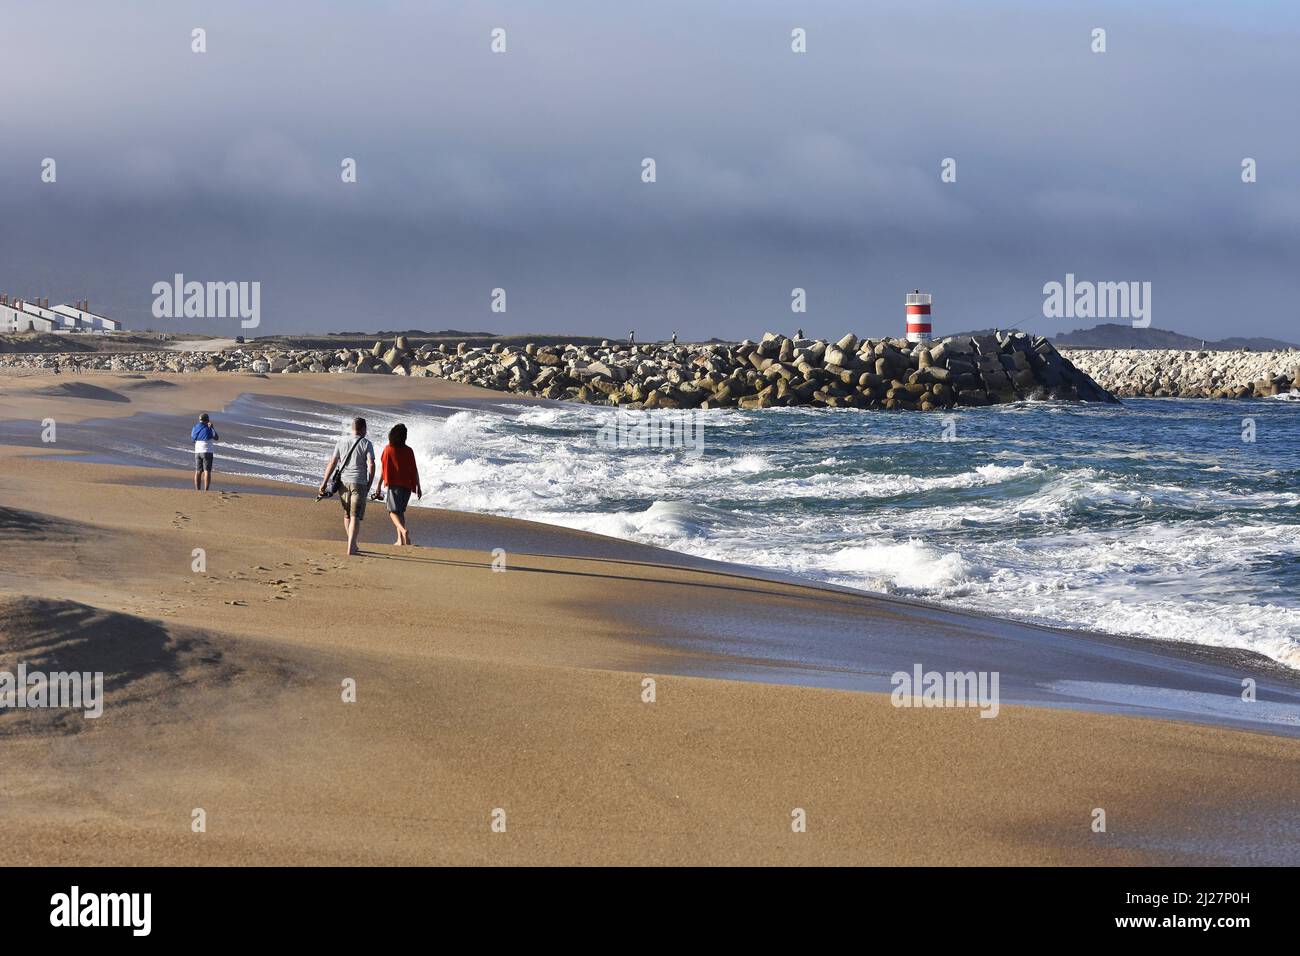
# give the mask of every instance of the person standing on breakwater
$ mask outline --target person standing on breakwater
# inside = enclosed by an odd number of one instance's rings
[[[366,419],[358,417],[353,420],[351,434],[340,436],[328,463],[320,488],[320,496],[335,492],[332,480],[337,467],[339,485],[337,489],[344,513],[344,527],[347,538],[347,556],[359,554],[357,543],[360,524],[364,516],[367,495],[374,478],[375,464],[373,446],[366,436]]]
[[[207,413],[201,413],[199,420],[192,428],[191,437],[194,443],[196,469],[194,481],[196,491],[210,490],[211,478],[214,457],[213,446],[220,438],[211,423]]]
[[[423,497],[414,452],[406,443],[407,427],[399,422],[388,432],[388,443],[381,456],[381,479],[373,500],[384,500],[389,514],[398,534],[396,545],[411,545],[410,539],[404,516],[412,493],[418,498]]]

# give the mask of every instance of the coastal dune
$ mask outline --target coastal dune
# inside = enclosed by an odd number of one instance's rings
[[[415,549],[394,548],[382,512],[367,516],[360,558],[344,558],[338,506],[272,482],[221,476],[209,495],[185,490],[186,472],[86,463],[53,447],[0,446],[0,664],[105,671],[103,717],[0,710],[6,773],[0,780],[0,861],[10,864],[537,863],[858,863],[899,864],[1297,862],[1300,836],[1287,822],[1300,810],[1300,740],[1290,736],[1111,713],[1005,704],[993,720],[970,708],[897,708],[887,694],[831,689],[822,662],[768,659],[760,650],[777,626],[790,646],[807,648],[812,621],[831,622],[843,641],[879,649],[839,664],[867,678],[897,659],[938,664],[962,642],[983,654],[1015,646],[1046,676],[1133,677],[1178,688],[1181,675],[1252,674],[1282,703],[1295,684],[1263,662],[1212,660],[812,586],[571,530],[424,508],[410,513]],[[339,378],[187,376],[174,388],[126,388],[141,379],[95,381],[130,402],[43,393],[53,377],[0,381],[4,416],[126,416],[149,408],[209,407],[254,387],[299,392]],[[370,403],[475,394],[444,382],[356,377],[350,397]],[[504,551],[505,572],[493,571],[495,549]],[[1105,810],[1106,832],[1095,832],[1096,809]]]

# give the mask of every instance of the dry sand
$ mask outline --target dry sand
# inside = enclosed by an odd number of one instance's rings
[[[184,480],[184,473],[86,464],[43,448],[0,447],[0,670],[27,663],[106,672],[106,711],[98,721],[59,711],[0,712],[0,864],[669,864],[813,863],[932,864],[1267,862],[1300,861],[1300,739],[1168,721],[1007,705],[990,721],[971,710],[894,709],[885,695],[674,676],[699,652],[668,645],[626,608],[656,602],[756,617],[777,606],[815,612],[827,591],[643,558],[567,558],[578,532],[532,526],[530,554],[509,556],[507,573],[492,572],[490,548],[439,548],[439,539],[488,543],[518,535],[519,522],[418,508],[410,516],[417,548],[397,549],[380,509],[366,517],[362,558],[344,558],[339,507],[262,482],[221,477],[212,494],[150,486]],[[69,377],[0,378],[0,417],[69,419],[221,405],[243,390],[373,402],[480,394],[431,381],[357,376],[165,377],[176,385],[139,388],[120,375],[82,378],[129,401],[53,394]],[[878,625],[879,607],[866,600],[846,611]],[[807,811],[807,833],[791,832],[794,808]],[[1107,833],[1092,833],[1093,808],[1105,809]],[[644,678],[657,679],[655,703],[642,702]],[[191,832],[194,809],[206,811],[206,833]],[[356,680],[357,702],[342,701],[342,682]],[[205,549],[206,573],[193,571],[193,548]],[[506,833],[491,831],[495,809],[505,810]]]
[[[53,374],[22,369],[0,368],[0,420],[39,421],[49,416],[60,422],[131,416],[136,414],[199,410],[215,412],[243,392],[287,396],[330,403],[345,403],[352,400],[381,404],[436,398],[500,398],[500,394],[453,382],[393,375],[343,374],[255,374],[206,372],[183,374],[136,374],[95,372]],[[512,396],[512,401],[527,402],[527,397]]]

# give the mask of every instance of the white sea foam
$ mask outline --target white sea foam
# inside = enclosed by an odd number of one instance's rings
[[[970,564],[958,554],[945,552],[914,540],[896,544],[887,544],[871,547],[843,547],[830,558],[828,570],[838,575],[833,582],[887,592],[905,590],[926,593],[938,588],[950,587],[966,581],[972,572]]]
[[[1221,430],[1178,443],[1136,439],[1116,411],[1046,404],[1008,408],[961,420],[958,442],[943,443],[931,417],[867,416],[838,410],[774,409],[764,415],[706,412],[705,456],[695,459],[658,449],[603,451],[595,439],[613,409],[516,405],[502,410],[453,410],[405,416],[427,494],[420,504],[514,516],[653,544],[704,557],[799,574],[839,585],[914,596],[1047,624],[1253,650],[1300,668],[1300,599],[1291,583],[1300,560],[1300,494],[1277,468],[1260,469],[1258,458],[1205,443],[1240,426],[1229,410]],[[253,440],[231,449],[239,457],[279,456],[282,471],[320,438],[299,436],[287,441]],[[1194,428],[1200,419],[1175,405],[1158,420],[1160,427]],[[331,420],[282,410],[285,421],[309,422],[318,437]]]

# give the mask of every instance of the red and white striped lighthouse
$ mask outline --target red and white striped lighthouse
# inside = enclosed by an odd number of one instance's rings
[[[906,296],[906,337],[909,342],[916,343],[927,343],[931,341],[931,304],[932,298],[930,294],[915,290]]]

